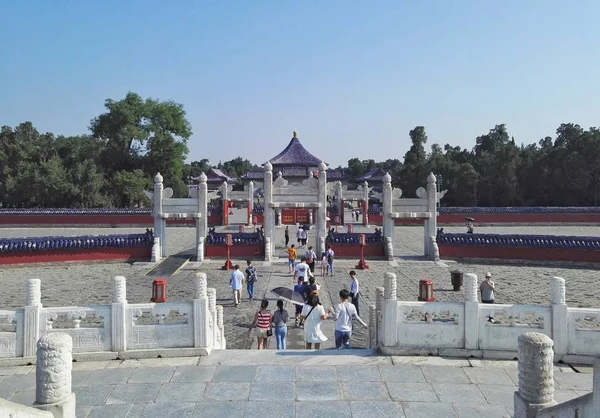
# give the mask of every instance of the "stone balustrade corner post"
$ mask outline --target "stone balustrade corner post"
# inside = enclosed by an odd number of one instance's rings
[[[464,315],[465,325],[464,329],[465,333],[465,349],[477,350],[479,347],[479,312],[478,289],[478,278],[476,274],[470,273],[465,273],[463,277],[464,279],[464,304],[465,310]]]
[[[566,290],[565,279],[557,276],[550,278],[551,294],[551,304],[552,326],[551,333],[554,344],[554,350],[557,362],[563,355],[567,354],[568,348],[568,334],[567,330],[568,322],[568,307],[566,304]]]
[[[126,315],[127,303],[126,294],[126,278],[122,276],[116,276],[113,280],[113,296],[111,307],[111,341],[112,351],[116,352],[125,351],[127,347]]]
[[[199,348],[206,348],[210,347],[212,340],[212,336],[210,333],[210,319],[209,302],[207,284],[207,275],[203,272],[198,272],[194,277],[194,298],[193,302],[194,316],[193,320],[194,332],[194,347]]]
[[[26,285],[26,305],[24,309],[23,349],[23,357],[34,357],[36,354],[36,345],[39,338],[40,318],[42,309],[41,296],[41,280],[36,278],[28,279]]]
[[[210,341],[210,348],[217,349],[218,335],[217,311],[216,298],[216,288],[207,288],[208,309],[209,331],[211,340]]]
[[[596,411],[600,411],[600,356],[597,356],[594,361],[593,368],[593,406],[592,410]]]
[[[384,297],[382,311],[383,316],[382,319],[383,344],[388,347],[397,345],[398,326],[397,322],[398,314],[397,283],[397,278],[395,274],[389,272],[385,274]]]

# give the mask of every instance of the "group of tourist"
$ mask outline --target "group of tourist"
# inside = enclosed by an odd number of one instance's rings
[[[328,246],[326,251],[321,253],[320,262],[321,276],[329,275],[330,273],[333,277],[333,266],[335,253],[331,246]],[[316,264],[317,256],[312,246],[309,246],[301,260],[300,264],[307,264],[311,273],[314,273]],[[296,274],[299,264],[297,263],[298,253],[293,243],[287,250],[288,260],[288,272]]]

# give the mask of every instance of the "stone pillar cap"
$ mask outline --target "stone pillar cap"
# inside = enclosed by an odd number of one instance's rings
[[[272,171],[273,167],[271,163],[269,161],[265,163],[264,168],[267,171]]]
[[[63,333],[58,332],[56,333],[50,333],[45,335],[38,340],[37,345],[37,349],[48,350],[61,350],[67,347],[72,348],[72,339],[70,335]]]
[[[154,183],[162,183],[163,181],[163,177],[159,172],[155,175],[154,179]]]
[[[207,181],[207,177],[205,173],[203,172],[202,172],[199,177],[200,178],[198,178],[200,182],[205,182]]]
[[[519,343],[523,343],[535,345],[553,345],[554,343],[552,339],[546,335],[541,333],[533,332],[528,332],[521,334],[518,338]]]

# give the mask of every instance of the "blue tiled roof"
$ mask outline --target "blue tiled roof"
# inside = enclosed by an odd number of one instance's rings
[[[328,181],[333,180],[344,180],[348,179],[348,175],[346,175],[345,170],[341,169],[342,170],[336,169],[328,169],[327,172],[327,177]]]
[[[30,215],[145,215],[152,214],[152,208],[124,208],[102,209],[82,209],[60,208],[38,208],[26,209],[20,208],[18,209],[0,209],[0,216],[7,216],[11,215],[15,216]]]
[[[327,236],[327,244],[360,244],[360,233],[334,233]],[[384,240],[382,234],[372,233],[365,233],[365,240],[367,244],[383,244]]]
[[[59,250],[82,248],[92,249],[93,248],[116,248],[121,247],[152,246],[154,237],[152,231],[145,234],[124,234],[100,236],[51,237],[12,238],[6,239],[0,239],[0,253],[21,252],[29,252]]]
[[[452,214],[486,214],[491,213],[495,214],[499,213],[502,214],[511,213],[534,214],[563,213],[600,213],[600,207],[439,207],[439,213]]]
[[[264,244],[264,234],[256,232],[251,233],[232,233],[232,242],[234,245],[253,244]],[[226,233],[216,233],[210,232],[207,237],[206,243],[210,245],[224,245],[226,242]]]
[[[379,168],[375,168],[368,171],[364,174],[356,179],[356,181],[362,182],[367,181],[367,182],[374,181],[383,181],[383,177],[386,173],[383,169]]]
[[[564,248],[592,250],[600,250],[600,237],[564,236],[542,235],[522,235],[512,234],[508,235],[498,234],[482,234],[476,233],[472,234],[462,233],[440,233],[437,238],[438,245],[464,246],[483,247],[507,247],[530,248]]]
[[[264,172],[261,168],[260,170],[249,170],[243,177],[242,175],[242,179],[253,180],[263,180],[264,178]]]
[[[276,156],[269,160],[273,166],[282,165],[309,166],[317,167],[322,160],[316,157],[306,150],[294,133],[294,136],[284,150]]]

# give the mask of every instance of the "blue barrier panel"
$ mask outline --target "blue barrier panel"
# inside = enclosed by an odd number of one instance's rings
[[[149,246],[153,244],[154,234],[150,231],[144,234],[124,234],[100,236],[51,237],[10,238],[4,238],[0,239],[0,253],[46,251],[85,248],[85,249],[126,247]]]

